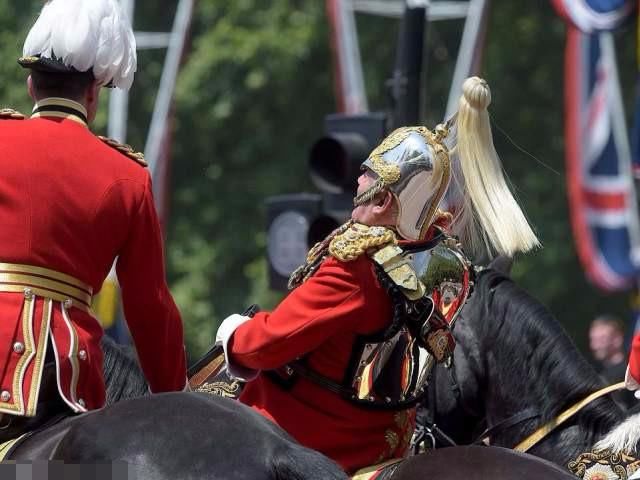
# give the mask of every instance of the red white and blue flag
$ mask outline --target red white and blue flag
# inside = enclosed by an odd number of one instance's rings
[[[576,28],[584,33],[591,33],[601,31],[610,31],[614,29],[630,17],[637,5],[635,0],[552,0],[552,4],[559,15]]]
[[[568,29],[565,63],[565,132],[568,192],[573,231],[579,257],[588,277],[598,287],[610,291],[631,288],[638,278],[640,246],[640,234],[636,196],[632,174],[631,155],[617,74],[613,40],[608,33],[586,34],[569,25]]]

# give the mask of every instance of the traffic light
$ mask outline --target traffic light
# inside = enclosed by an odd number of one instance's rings
[[[330,114],[325,119],[325,135],[313,145],[310,152],[309,163],[311,178],[314,183],[321,191],[331,194],[347,193],[353,197],[356,189],[361,164],[384,136],[386,129],[386,117],[382,112],[358,115]]]
[[[267,214],[267,249],[269,269],[269,284],[272,289],[285,290],[289,276],[295,268],[304,263],[309,248],[326,237],[329,233],[350,218],[361,164],[384,137],[386,129],[386,116],[381,113],[356,115],[330,114],[325,119],[325,133],[311,148],[309,158],[310,177],[321,193],[297,193],[266,198]]]

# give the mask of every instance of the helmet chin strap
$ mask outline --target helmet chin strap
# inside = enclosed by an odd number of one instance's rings
[[[353,202],[354,206],[361,206],[373,200],[375,196],[384,191],[386,187],[383,178],[378,178],[369,188],[355,197],[354,196]]]

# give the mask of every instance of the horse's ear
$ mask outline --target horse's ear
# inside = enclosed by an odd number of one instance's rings
[[[507,276],[511,275],[510,274],[513,263],[513,258],[508,256],[499,255],[490,262],[489,267],[490,268],[499,272]]]

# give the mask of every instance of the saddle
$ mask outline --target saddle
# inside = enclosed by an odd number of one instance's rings
[[[243,389],[244,383],[230,377],[226,368],[224,353],[222,346],[216,344],[198,361],[188,370],[189,386],[192,391],[206,393],[212,395],[225,397],[233,399],[238,399]]]
[[[402,459],[393,459],[385,462],[358,470],[351,478],[351,480],[391,480]]]
[[[187,373],[189,386],[192,391],[200,392],[233,399],[238,399],[245,384],[233,378],[227,372],[224,351],[221,345],[214,345],[204,356],[188,369]],[[259,310],[258,305],[253,304],[242,313],[243,316],[253,317]]]

